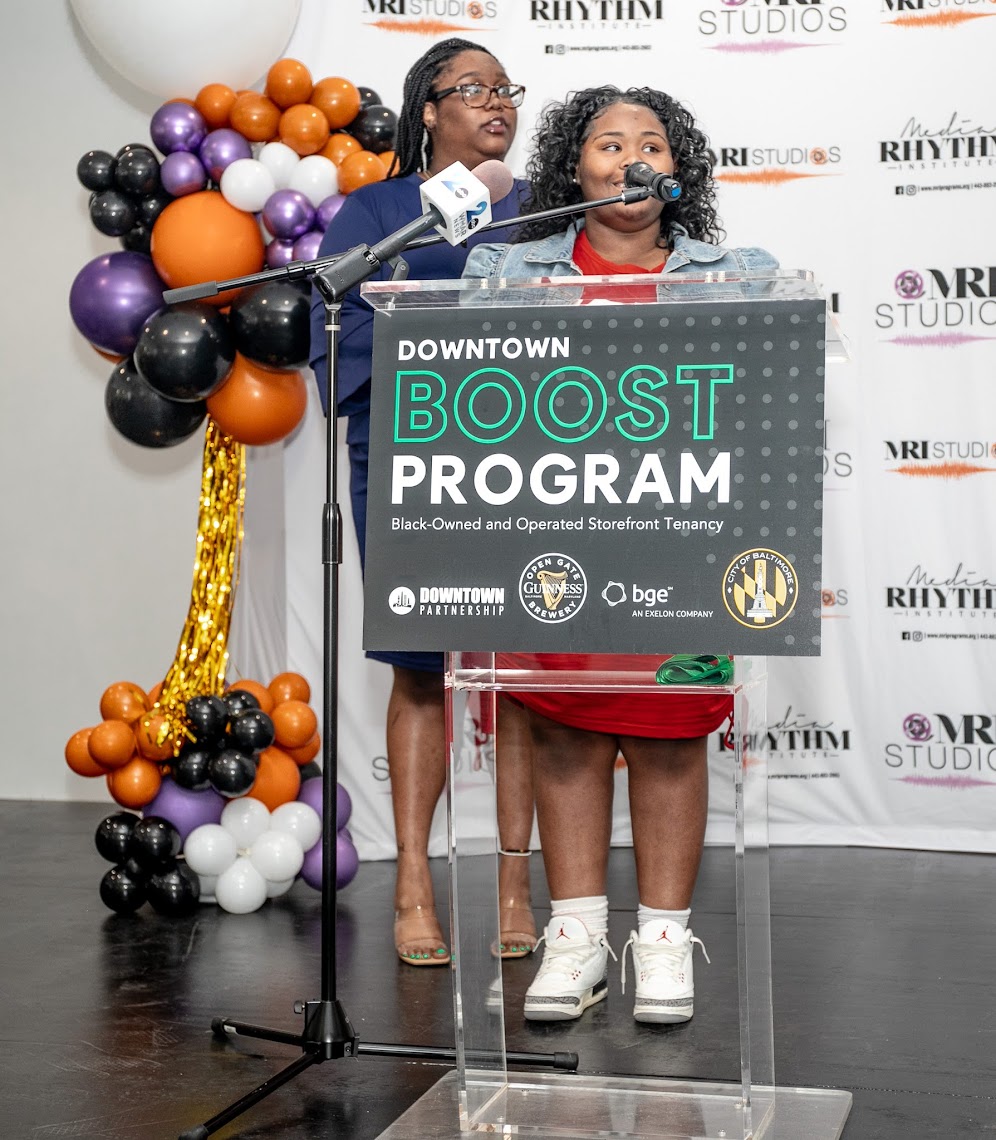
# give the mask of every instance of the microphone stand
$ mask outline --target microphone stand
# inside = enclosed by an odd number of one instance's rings
[[[337,495],[337,445],[336,430],[338,337],[342,299],[351,288],[372,276],[384,262],[393,266],[395,280],[407,276],[407,266],[397,255],[434,223],[425,215],[374,246],[357,246],[345,253],[219,282],[208,282],[163,291],[166,304],[197,299],[274,280],[312,279],[324,303],[327,356],[326,402],[326,498],[323,515],[324,606],[323,611],[323,783],[321,925],[321,974],[319,999],[294,1002],[294,1012],[304,1017],[303,1029],[297,1034],[221,1018],[212,1019],[211,1029],[218,1040],[239,1036],[263,1039],[299,1047],[300,1056],[269,1079],[204,1122],[181,1133],[178,1140],[203,1140],[312,1066],[330,1060],[363,1055],[456,1062],[456,1048],[360,1042],[336,993],[335,923],[337,888],[336,832],[337,778],[338,619],[338,573],[341,562],[342,524]],[[552,1054],[535,1052],[506,1052],[506,1063],[574,1071],[579,1067],[578,1053],[559,1051]],[[600,203],[588,203],[557,212],[576,212]]]

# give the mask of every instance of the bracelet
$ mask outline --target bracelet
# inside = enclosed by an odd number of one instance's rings
[[[499,854],[505,856],[527,857],[531,855],[531,850],[509,849],[499,848]]]

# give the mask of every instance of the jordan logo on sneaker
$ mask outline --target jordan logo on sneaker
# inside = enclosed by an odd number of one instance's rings
[[[569,937],[565,931],[562,923],[559,932],[555,940],[557,939],[564,938],[569,939]]]
[[[656,941],[664,941],[670,943],[670,939],[669,938],[666,930],[663,930]]]

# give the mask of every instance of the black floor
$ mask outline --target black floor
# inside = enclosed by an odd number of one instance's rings
[[[246,1038],[229,1045],[213,1041],[209,1022],[218,1015],[297,1032],[293,1001],[320,997],[320,896],[302,884],[254,914],[237,917],[206,905],[188,919],[170,920],[146,908],[126,919],[104,909],[96,888],[107,867],[93,847],[93,831],[111,805],[0,802],[3,997],[0,1012],[0,1136],[4,1140],[170,1138],[217,1113],[299,1055],[294,1048]],[[996,1137],[996,883],[992,857],[876,850],[783,848],[772,851],[771,868],[776,1081],[779,1086],[841,1087],[855,1094],[844,1140]],[[696,1017],[689,1025],[662,1032],[634,1024],[615,977],[608,1000],[573,1026],[528,1026],[513,1011],[536,965],[528,960],[505,965],[511,1050],[575,1049],[588,1073],[661,1073],[731,1081],[739,1079],[731,884],[726,854],[708,849],[693,913],[695,931],[705,942],[714,966],[696,963]],[[362,1041],[453,1046],[453,1020],[448,970],[417,970],[397,962],[389,934],[393,863],[367,863],[339,898],[337,994]],[[441,1064],[363,1056],[315,1066],[218,1133],[217,1137],[372,1140],[448,1070]],[[610,940],[618,952],[626,938],[635,902],[628,850],[612,852]],[[538,855],[533,877],[539,918],[547,899]],[[436,866],[438,897],[445,898],[445,863]]]

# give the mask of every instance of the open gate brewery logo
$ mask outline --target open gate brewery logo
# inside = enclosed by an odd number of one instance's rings
[[[781,623],[792,613],[798,596],[796,572],[790,562],[778,552],[763,548],[754,548],[739,555],[730,563],[724,574],[723,598],[727,611],[740,624],[751,629],[770,628]]]
[[[705,46],[717,51],[734,54],[772,54],[808,47],[822,47],[840,43],[839,37],[847,28],[846,6],[839,3],[827,3],[822,0],[720,0],[698,11],[698,32],[708,41]]]
[[[992,0],[881,0],[880,12],[882,23],[904,30],[912,31],[942,28],[953,28],[966,26],[979,19],[996,14],[992,9]]]
[[[579,563],[569,556],[558,553],[547,553],[530,561],[523,571],[519,583],[519,596],[523,606],[533,618],[547,624],[561,623],[573,617],[582,607],[587,595],[587,579]]]
[[[936,713],[929,715],[916,711],[905,715],[902,724],[902,739],[885,743],[883,760],[898,780],[907,784],[957,790],[996,785],[996,718],[992,714],[952,713]]]
[[[894,333],[882,340],[902,347],[955,347],[969,342],[996,340],[996,266],[950,266],[901,269],[893,273],[892,294],[898,299],[880,302],[875,309],[876,328]]]

